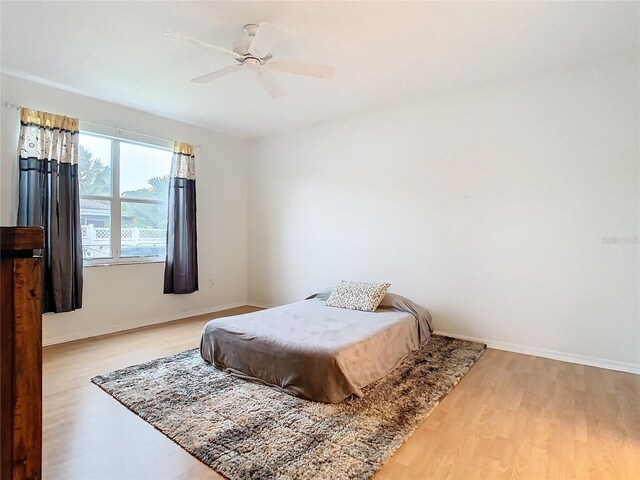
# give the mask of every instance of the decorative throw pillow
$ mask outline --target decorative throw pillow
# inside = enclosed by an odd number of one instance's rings
[[[370,283],[341,281],[333,290],[325,304],[329,306],[357,310],[374,312],[386,294],[390,284],[386,283],[374,284]]]

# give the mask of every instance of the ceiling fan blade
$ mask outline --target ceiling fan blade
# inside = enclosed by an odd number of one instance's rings
[[[243,65],[233,65],[235,66],[230,66],[207,74],[190,80],[195,83],[205,83],[235,72],[243,69]]]
[[[263,21],[259,26],[253,39],[248,49],[251,54],[259,58],[262,58],[269,54],[270,51],[282,37],[285,32],[278,27],[272,24]]]
[[[177,42],[189,44],[209,49],[223,54],[232,56],[236,58],[242,58],[242,56],[230,50],[220,47],[198,40],[190,36],[186,36],[174,33],[169,32],[164,34],[165,38]]]
[[[272,72],[267,69],[263,68],[259,68],[254,70],[253,71],[254,75],[257,80],[261,85],[269,94],[273,98],[278,98],[286,94],[283,88],[272,73]]]
[[[270,69],[287,73],[312,77],[330,80],[335,76],[335,68],[330,66],[311,64],[287,61],[270,61],[266,64]]]

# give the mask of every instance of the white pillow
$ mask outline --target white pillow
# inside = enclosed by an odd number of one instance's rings
[[[357,310],[374,312],[385,296],[390,285],[389,283],[372,284],[372,283],[341,281],[333,290],[326,302],[327,307],[328,306]]]

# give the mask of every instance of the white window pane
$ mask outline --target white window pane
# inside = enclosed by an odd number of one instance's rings
[[[111,150],[112,140],[105,138],[81,133],[79,137],[79,173],[80,195],[92,195],[111,196],[112,188],[112,175]]]
[[[83,258],[87,260],[94,259],[107,258],[111,258],[111,201],[106,201],[80,198],[80,218],[82,237]]]
[[[121,205],[122,211],[121,222],[121,257],[160,257],[164,259],[166,251],[167,205],[149,204],[123,201]]]
[[[154,199],[167,202],[169,178],[172,154],[170,151],[130,143],[120,142],[120,190],[122,198]]]

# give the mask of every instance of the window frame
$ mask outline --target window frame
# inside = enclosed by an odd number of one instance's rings
[[[168,197],[164,202],[159,200],[128,198],[122,199],[120,187],[120,143],[127,143],[172,152],[172,147],[167,144],[157,144],[134,139],[135,135],[124,135],[119,131],[120,136],[106,133],[96,128],[85,128],[81,125],[79,134],[103,138],[111,141],[111,196],[97,195],[83,195],[80,190],[79,195],[80,200],[85,199],[109,202],[111,206],[110,223],[110,243],[111,257],[85,259],[83,254],[83,266],[100,266],[157,263],[165,263],[166,256],[133,256],[121,257],[122,202],[143,204],[162,205],[168,208]]]

